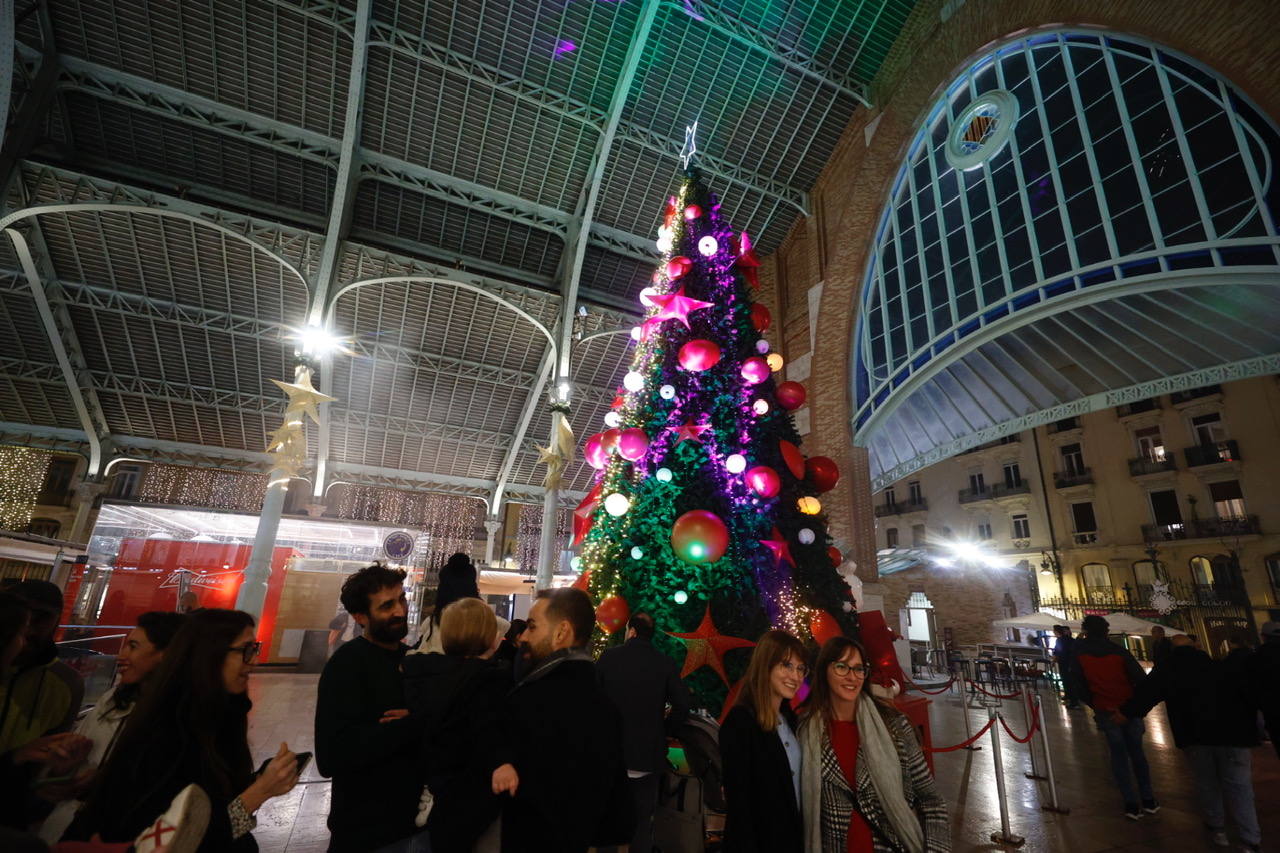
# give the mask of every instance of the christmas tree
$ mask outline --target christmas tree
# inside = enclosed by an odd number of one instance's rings
[[[840,473],[831,459],[803,457],[791,412],[804,404],[805,390],[799,383],[774,380],[784,363],[765,337],[772,321],[767,307],[754,301],[757,260],[746,234],[736,235],[694,165],[687,160],[680,194],[668,200],[657,243],[664,257],[641,296],[647,315],[637,331],[633,360],[603,430],[584,442],[584,457],[598,472],[594,487],[575,513],[575,544],[582,544],[579,584],[597,601],[598,647],[617,640],[630,612],[653,614],[657,624],[656,644],[683,664],[682,672],[700,705],[717,713],[744,669],[754,640],[771,627],[784,628],[805,639],[857,632],[849,588],[836,570],[842,557],[830,542],[818,495],[834,486]]]

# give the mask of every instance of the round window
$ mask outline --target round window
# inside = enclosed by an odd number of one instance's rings
[[[959,115],[949,131],[945,152],[947,160],[954,168],[964,171],[976,168],[999,152],[1004,147],[1012,133],[1018,117],[1018,106],[1016,98],[1009,92],[1002,90],[994,90],[981,94]]]

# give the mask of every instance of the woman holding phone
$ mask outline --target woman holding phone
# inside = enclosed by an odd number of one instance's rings
[[[753,651],[738,700],[723,722],[719,736],[727,809],[723,850],[727,853],[801,853],[803,838],[800,803],[801,753],[797,737],[796,717],[790,705],[807,673],[805,648],[799,639],[783,630],[772,630],[762,635]]]
[[[248,681],[261,644],[254,639],[254,617],[241,611],[208,609],[189,613],[123,729],[86,802],[65,836],[68,840],[88,840],[93,834],[108,842],[129,842],[169,807],[174,798],[190,784],[202,789],[210,801],[210,816],[200,851],[257,851],[251,831],[256,824],[252,814],[270,798],[288,793],[296,783],[299,771],[298,757],[284,744],[256,775],[247,740]]]

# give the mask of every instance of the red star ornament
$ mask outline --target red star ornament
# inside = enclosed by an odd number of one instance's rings
[[[602,484],[597,483],[573,512],[573,527],[574,537],[570,547],[580,544],[585,538],[592,526],[595,512],[600,502]]]
[[[765,540],[757,540],[773,554],[774,568],[779,568],[783,559],[793,568],[797,566],[790,552],[789,544],[781,534],[775,525],[772,530],[771,539]]]
[[[677,443],[678,444],[686,440],[692,440],[701,444],[701,435],[710,428],[710,425],[702,424],[695,424],[692,419],[688,419],[685,424],[673,428],[678,436]]]
[[[682,640],[686,646],[686,658],[681,674],[682,679],[703,666],[712,666],[727,687],[729,683],[723,664],[723,655],[729,650],[756,646],[754,642],[744,639],[720,634],[713,622],[708,605],[701,623],[695,631],[690,633],[676,633],[668,632],[669,636]]]
[[[748,235],[744,230],[739,241],[739,255],[734,264],[753,287],[759,288],[758,269],[760,262],[754,251]]]
[[[675,293],[652,295],[649,300],[660,310],[651,318],[646,320],[646,324],[652,321],[664,321],[670,319],[680,320],[687,328],[691,328],[688,319],[688,314],[694,311],[714,306],[714,303],[695,299],[685,296],[685,285],[681,286]]]

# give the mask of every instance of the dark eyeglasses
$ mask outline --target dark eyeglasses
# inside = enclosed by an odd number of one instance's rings
[[[239,646],[233,646],[228,648],[228,652],[240,652],[245,663],[251,663],[255,660],[259,653],[262,645],[261,641],[251,641]]]
[[[841,661],[835,661],[831,665],[837,675],[843,677],[851,674],[860,677],[866,677],[870,671],[870,667],[864,664],[852,665],[847,664]]]

